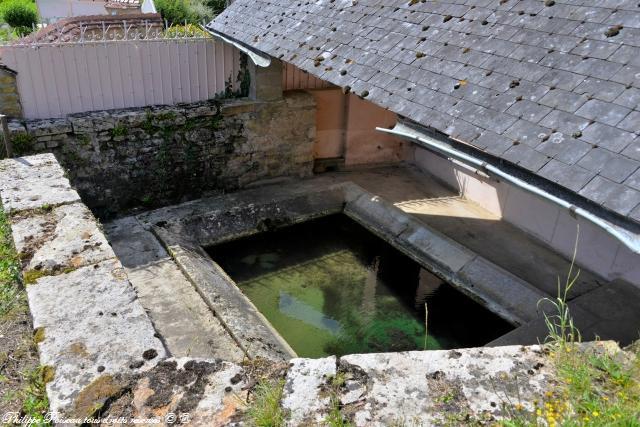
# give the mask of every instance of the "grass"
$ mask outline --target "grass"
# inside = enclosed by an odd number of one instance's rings
[[[352,425],[350,422],[346,421],[341,411],[340,394],[340,389],[345,385],[345,377],[343,373],[338,373],[330,380],[329,397],[330,401],[329,412],[324,421],[327,426],[332,427],[351,427]]]
[[[38,367],[38,359],[36,343],[38,336],[34,339],[25,291],[20,279],[20,262],[13,246],[9,222],[0,204],[0,414],[15,412],[36,420],[32,425],[46,426],[50,424],[43,420],[49,407],[45,389],[46,382],[51,379],[51,370],[44,367]]]
[[[557,384],[545,392],[541,402],[535,402],[534,414],[519,413],[501,422],[506,426],[590,426],[597,427],[601,426],[640,427],[640,341],[623,353],[608,351],[605,345],[597,342],[591,346],[581,345],[581,335],[574,323],[570,313],[567,298],[570,291],[577,281],[579,274],[575,269],[575,260],[577,252],[577,240],[570,268],[564,286],[558,281],[558,296],[554,299],[545,299],[541,302],[551,303],[555,313],[549,315],[545,314],[545,321],[548,331],[546,343],[550,357],[555,367]]]
[[[15,308],[21,309],[26,303],[25,295],[20,288],[20,265],[18,257],[13,246],[12,237],[9,222],[0,204],[0,318],[8,317]]]
[[[264,379],[257,384],[253,391],[253,400],[248,409],[247,413],[252,425],[259,427],[279,427],[285,425],[285,413],[280,404],[283,395],[284,385],[284,379],[274,380]]]

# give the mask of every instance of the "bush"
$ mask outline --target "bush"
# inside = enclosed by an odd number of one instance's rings
[[[222,12],[226,7],[226,0],[205,0],[205,4],[210,8],[215,15],[216,15]]]
[[[158,11],[166,21],[173,25],[193,24],[197,24],[210,21],[214,17],[223,10],[226,5],[226,0],[156,0],[155,4]]]
[[[6,0],[0,4],[0,16],[2,20],[12,27],[19,30],[20,33],[26,33],[30,32],[34,25],[38,24],[38,15],[36,5],[32,1],[26,0]]]
[[[185,23],[197,24],[199,20],[199,17],[196,12],[192,9],[190,4],[185,0],[156,0],[155,3],[158,12],[161,13],[162,17],[171,24],[181,25]]]

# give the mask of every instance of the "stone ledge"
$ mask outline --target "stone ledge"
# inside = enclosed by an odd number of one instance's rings
[[[334,375],[340,375],[344,384],[335,392],[340,405],[340,412],[358,426],[419,425],[447,424],[446,415],[459,415],[467,413],[473,416],[483,416],[495,420],[506,414],[504,406],[520,404],[529,411],[533,409],[532,400],[541,398],[554,378],[554,372],[541,346],[511,346],[507,347],[373,354],[361,354],[321,359],[294,359],[288,373],[283,399],[283,406],[292,410],[288,425],[295,426],[302,420],[323,421],[331,409],[326,390]]]
[[[2,202],[5,210],[11,214],[18,212],[79,202],[80,198],[78,194],[71,186],[63,170],[51,153],[32,156],[7,159],[0,161],[0,189]]]
[[[41,336],[39,346],[41,364],[52,367],[55,371],[55,375],[47,387],[52,413],[63,413],[69,410],[82,390],[101,375],[129,372],[133,369],[148,369],[166,357],[164,346],[156,336],[154,328],[136,296],[119,261],[110,260],[82,268],[67,274],[39,278],[36,284],[26,287],[34,326]]]
[[[51,412],[58,416],[74,413],[78,400],[89,385],[101,377],[147,370],[166,357],[166,351],[144,309],[140,304],[123,268],[111,249],[92,214],[80,201],[78,194],[71,188],[63,170],[51,153],[0,161],[0,196],[11,223],[16,248],[22,255],[28,301],[36,330],[35,339],[39,347],[40,361],[47,371],[47,390]],[[94,404],[102,405],[108,396],[101,396]]]
[[[16,249],[21,256],[25,270],[49,271],[53,272],[77,268],[116,257],[101,231],[91,212],[81,203],[74,203],[69,205],[63,205],[46,211],[32,212],[25,215],[17,214],[11,217],[11,223]]]

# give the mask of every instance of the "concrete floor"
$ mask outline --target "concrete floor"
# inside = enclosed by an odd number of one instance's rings
[[[218,358],[228,361],[241,362],[244,355],[190,283],[157,240],[151,233],[143,229],[133,216],[106,224],[105,230],[112,247],[126,269],[130,280],[137,292],[142,305],[149,314],[154,325],[163,339],[168,351],[175,357]]]
[[[552,296],[556,294],[558,276],[563,278],[569,270],[570,262],[524,232],[509,224],[472,202],[462,198],[434,179],[409,166],[399,166],[325,174],[312,179],[320,185],[350,181],[379,196],[428,225],[537,288],[543,295]],[[216,357],[231,361],[242,360],[242,353],[194,288],[150,232],[145,231],[134,217],[128,217],[109,224],[104,228],[114,249],[128,271],[130,280],[138,291],[142,303],[149,313],[170,352],[175,356]],[[640,337],[640,289],[623,283],[610,283],[583,269],[571,302],[572,312],[586,340],[597,336],[626,344]],[[539,318],[516,329],[491,344],[530,344],[545,341],[546,331],[541,313]]]

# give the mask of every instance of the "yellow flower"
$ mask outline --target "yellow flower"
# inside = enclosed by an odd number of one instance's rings
[[[591,419],[589,417],[585,416],[584,418],[583,416],[583,421],[588,421]]]
[[[593,411],[592,414],[594,417],[598,417],[600,415],[598,411]]]

